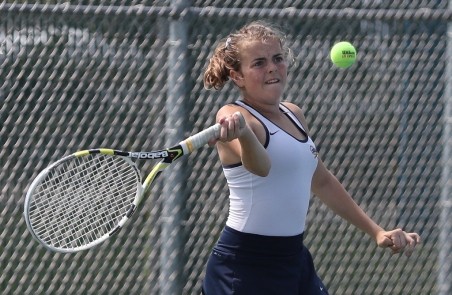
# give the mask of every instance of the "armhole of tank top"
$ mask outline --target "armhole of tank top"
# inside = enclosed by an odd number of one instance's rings
[[[230,169],[242,166],[243,164],[240,162],[238,163],[227,165],[222,165],[223,169]]]

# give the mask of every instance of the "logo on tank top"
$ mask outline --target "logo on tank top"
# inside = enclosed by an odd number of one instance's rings
[[[318,158],[318,152],[316,148],[314,146],[310,145],[310,149],[311,151],[314,156],[314,158]]]

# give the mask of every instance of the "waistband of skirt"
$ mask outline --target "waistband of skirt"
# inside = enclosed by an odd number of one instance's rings
[[[236,230],[228,226],[225,226],[217,244],[217,247],[231,250],[236,250],[269,253],[276,253],[280,252],[287,253],[299,251],[303,246],[303,233],[295,236],[268,236],[242,232]]]

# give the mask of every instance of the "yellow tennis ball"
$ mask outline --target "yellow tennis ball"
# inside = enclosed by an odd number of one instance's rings
[[[341,68],[346,68],[350,66],[356,61],[357,53],[355,48],[351,43],[344,41],[337,43],[331,48],[330,57],[333,63],[337,66]]]

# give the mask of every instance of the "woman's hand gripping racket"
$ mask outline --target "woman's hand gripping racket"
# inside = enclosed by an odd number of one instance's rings
[[[24,207],[24,214],[27,226],[35,239],[48,249],[58,252],[69,253],[84,250],[99,244],[120,230],[123,225],[132,215],[155,179],[172,163],[184,155],[188,154],[219,137],[220,125],[216,124],[188,138],[171,148],[148,152],[128,152],[109,149],[93,149],[80,151],[65,157],[52,164],[41,172],[33,181],[26,195]],[[162,159],[152,170],[143,183],[138,169],[132,159]]]

